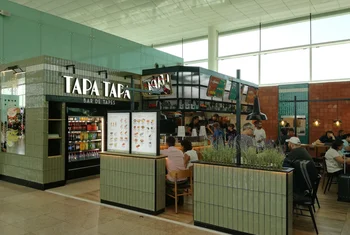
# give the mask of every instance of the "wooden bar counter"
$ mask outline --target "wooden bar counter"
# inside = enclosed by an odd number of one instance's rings
[[[165,160],[166,156],[150,156],[105,152],[101,154],[100,190],[101,202],[112,205],[145,213],[152,214],[158,214],[164,212],[165,208],[165,168],[166,170]]]

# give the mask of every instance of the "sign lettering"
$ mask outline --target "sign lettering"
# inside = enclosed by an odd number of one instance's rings
[[[98,88],[97,81],[91,81],[85,78],[82,79],[69,76],[63,76],[65,79],[65,93],[70,94],[74,94],[96,96],[100,96],[100,92]],[[129,86],[125,86],[122,84],[117,84],[110,82],[106,81],[102,81],[102,89],[103,89],[102,93],[104,97],[116,98],[123,99],[131,99],[130,91],[126,89]],[[90,103],[89,99],[84,99],[84,103]],[[96,102],[95,100],[90,102]],[[72,85],[73,82],[73,87]]]

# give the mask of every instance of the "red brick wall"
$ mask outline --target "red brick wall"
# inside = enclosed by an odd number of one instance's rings
[[[328,130],[332,130],[337,136],[337,133],[340,129],[345,130],[346,133],[350,133],[350,101],[334,101],[330,102],[309,102],[309,143],[312,143],[322,135]],[[309,100],[316,100],[350,98],[350,82],[337,82],[333,83],[310,84],[309,89]],[[333,122],[337,117],[337,104],[338,106],[338,113],[339,117],[342,121],[342,125],[340,127],[336,127]],[[315,127],[311,124],[315,119],[319,119],[321,123],[320,127]]]
[[[273,86],[269,87],[263,87],[259,88],[259,96],[261,111],[267,115],[268,120],[264,121],[263,122],[263,127],[266,133],[267,137],[267,139],[270,139],[277,140],[278,136],[278,87],[276,86]]]

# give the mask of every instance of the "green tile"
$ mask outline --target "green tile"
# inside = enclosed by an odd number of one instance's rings
[[[243,226],[243,230],[240,230],[247,233],[249,232],[249,218],[248,213],[250,212],[244,211],[243,212],[243,221],[242,221],[243,223],[242,228]]]
[[[242,226],[244,226],[243,217],[243,211],[239,210],[236,211],[237,217],[237,230],[239,231],[243,231],[244,227]]]
[[[269,234],[274,235],[279,235],[279,233],[277,233],[277,225],[276,225],[278,221],[277,218],[278,217],[272,216],[271,217],[271,223],[270,225],[271,229],[271,233]]]
[[[258,196],[259,204],[259,214],[265,214],[265,193],[261,192],[259,192],[259,198]]]
[[[235,210],[229,208],[227,214],[228,228],[231,229],[235,230],[237,225],[237,215]]]
[[[229,208],[233,208],[233,200],[234,202],[235,198],[233,198],[233,188],[225,188],[226,191],[227,189],[227,199],[226,197],[227,203],[224,203],[224,206],[227,206]]]
[[[269,233],[266,233],[265,230],[265,215],[263,214],[259,214],[259,233],[256,234],[269,235]]]
[[[242,210],[247,211],[248,211],[248,207],[249,201],[248,203],[249,199],[248,194],[248,190],[243,189],[242,192],[242,199],[243,203],[242,206]]]
[[[266,215],[265,216],[265,234],[269,234],[270,235],[272,231],[271,230],[271,217]]]
[[[252,215],[254,216],[253,223],[253,232],[250,233],[254,234],[259,234],[259,214],[255,213]]]
[[[266,193],[264,194],[265,204],[265,214],[267,215],[271,215],[271,203],[275,203],[271,201],[271,195],[270,193]]]
[[[270,194],[271,197],[270,212],[272,216],[277,216],[277,210],[276,212],[277,207],[277,203],[276,201],[277,199],[276,194],[272,194],[274,193]]]

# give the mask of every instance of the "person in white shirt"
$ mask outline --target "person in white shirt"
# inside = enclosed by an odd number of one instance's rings
[[[343,141],[339,140],[335,140],[332,145],[330,149],[326,152],[325,156],[327,168],[328,173],[333,173],[337,175],[341,174],[343,172],[343,168],[342,164],[347,163],[345,164],[350,164],[350,158],[344,159],[344,155],[343,157],[340,151],[341,151],[343,147]]]
[[[188,139],[187,141],[186,139],[181,142],[182,149],[183,147],[184,157],[184,166],[188,169],[193,165],[192,161],[197,161],[198,159],[198,155],[196,151],[192,149],[192,144]]]
[[[260,150],[264,149],[265,145],[266,135],[265,131],[262,127],[262,123],[261,121],[257,121],[254,123],[256,127],[254,131],[254,135],[256,143],[257,149]]]

